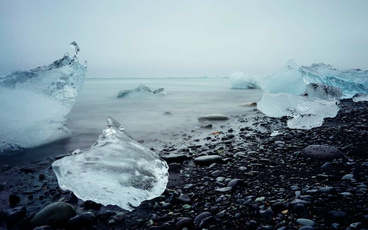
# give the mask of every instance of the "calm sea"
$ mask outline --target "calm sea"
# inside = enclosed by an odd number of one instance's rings
[[[184,137],[193,136],[188,139],[195,139],[221,128],[221,123],[214,123],[213,129],[207,130],[199,128],[198,117],[208,114],[224,114],[231,117],[229,124],[239,115],[244,116],[251,115],[253,108],[240,105],[260,100],[262,95],[261,90],[238,90],[230,88],[230,82],[228,78],[210,79],[205,78],[133,79],[111,79],[97,78],[95,79],[86,79],[84,86],[70,114],[67,124],[73,135],[69,138],[29,150],[21,155],[0,158],[1,163],[15,164],[22,165],[34,161],[38,161],[50,156],[54,156],[67,153],[79,148],[83,149],[91,146],[106,127],[106,119],[109,115],[122,124],[134,139],[141,142],[148,147],[160,148],[164,146],[182,141]],[[120,90],[132,89],[142,84],[153,90],[163,87],[168,95],[160,95],[134,94],[124,98],[116,98]],[[163,115],[168,112],[172,115]]]

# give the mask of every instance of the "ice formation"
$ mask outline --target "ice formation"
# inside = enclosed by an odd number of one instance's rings
[[[264,77],[261,82],[261,89],[265,92],[262,99],[258,104],[258,109],[269,116],[276,117],[287,116],[292,118],[288,122],[288,127],[293,128],[308,129],[322,125],[324,117],[335,117],[339,109],[337,103],[340,98],[350,98],[357,94],[368,94],[368,71],[364,71],[359,69],[341,70],[336,69],[331,66],[322,63],[318,64],[313,64],[309,67],[304,66],[300,67],[293,61],[289,61],[285,67],[274,74]],[[353,101],[363,100],[364,97],[357,97]]]
[[[117,97],[120,98],[126,97],[126,96],[134,94],[145,95],[166,95],[166,93],[164,90],[164,88],[160,88],[156,90],[152,91],[151,90],[150,88],[144,85],[140,85],[134,89],[130,90],[123,90],[119,92]]]
[[[117,205],[126,210],[130,210],[139,205],[142,201],[152,199],[162,194],[166,188],[168,180],[168,165],[158,155],[147,148],[141,145],[129,137],[122,126],[116,121],[109,117],[107,120],[108,125],[95,144],[88,149],[81,151],[75,155],[69,156],[56,161],[52,165],[54,171],[57,177],[60,187],[65,190],[70,190],[78,197],[83,200],[89,200],[106,205]]]
[[[289,60],[286,66],[275,73],[271,75],[264,77],[261,82],[261,87],[264,92],[269,93],[286,93],[294,95],[299,95],[305,92],[306,88],[306,84],[304,82],[300,72],[298,71],[299,67],[293,60]]]
[[[345,70],[339,70],[329,65],[323,64],[325,63],[313,64],[308,67],[304,66],[300,67],[292,60],[290,60],[285,67],[273,74],[262,78],[260,84],[263,91],[269,93],[287,93],[295,95],[300,95],[306,90],[306,86],[311,83],[316,83],[316,84],[329,86],[341,89],[342,93],[342,98],[350,98],[359,93],[368,93],[368,70],[353,69]]]
[[[65,125],[69,113],[76,100],[76,98],[83,85],[85,77],[86,67],[79,63],[77,56],[71,58],[66,54],[64,57],[47,66],[40,67],[27,71],[17,71],[0,78],[0,104],[1,108],[0,119],[0,154],[12,154],[24,148],[28,148],[33,147],[64,138],[70,135],[70,131]]]
[[[248,74],[247,75],[241,72],[234,72],[230,77],[231,88],[236,89],[253,89],[260,88],[260,79],[256,76]]]
[[[334,100],[325,100],[318,98],[312,98],[301,96],[294,95],[283,93],[272,94],[264,93],[261,101],[258,103],[257,108],[261,111],[268,116],[274,117],[278,117],[287,116],[291,118],[287,122],[288,127],[294,129],[309,129],[320,126],[322,125],[324,118],[329,117],[335,117],[339,109],[338,105],[338,101]]]
[[[368,93],[368,70],[353,69],[343,70],[339,70],[329,65],[322,63],[317,64],[313,64],[308,67],[302,66],[299,70],[305,83],[307,84],[312,83],[317,83],[336,87],[341,89],[343,94],[343,98],[350,98],[359,93]]]

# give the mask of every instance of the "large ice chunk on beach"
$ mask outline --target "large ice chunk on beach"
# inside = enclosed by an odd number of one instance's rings
[[[260,88],[260,81],[259,77],[253,75],[247,74],[245,74],[241,72],[235,72],[231,74],[230,77],[231,88],[236,89],[256,89]]]
[[[267,93],[286,93],[294,95],[299,95],[305,92],[306,88],[306,84],[304,82],[301,74],[299,71],[299,67],[294,60],[289,60],[286,66],[275,73],[271,75],[264,77],[261,82],[261,89]]]
[[[149,200],[161,195],[166,188],[168,180],[168,165],[155,153],[130,138],[126,133],[124,128],[117,122],[110,117],[107,119],[108,127],[99,138],[96,143],[89,148],[81,151],[76,155],[68,156],[56,161],[52,165],[53,169],[57,177],[60,187],[65,190],[70,190],[78,197],[83,200],[90,200],[105,205],[117,205],[126,210],[131,210],[145,200]]]
[[[338,101],[334,100],[325,100],[318,98],[312,98],[282,93],[272,94],[264,93],[261,101],[257,103],[257,108],[266,115],[272,117],[278,117],[287,116],[290,118],[287,122],[288,127],[294,129],[309,129],[320,126],[322,125],[324,118],[329,117],[335,117],[339,110]]]
[[[367,95],[368,91],[368,70],[354,69],[340,70],[335,68],[330,65],[327,65],[323,63],[313,64],[308,67],[304,66],[300,67],[299,71],[303,79],[306,84],[312,83],[316,83],[333,86],[341,89],[343,94],[343,98],[352,98],[356,94],[362,93]]]
[[[77,56],[71,58],[67,55],[47,66],[40,67],[27,71],[17,71],[0,78],[0,154],[11,154],[23,148],[29,148],[44,144],[70,136],[70,131],[65,125],[69,113],[76,100],[76,98],[83,85],[85,77],[86,67],[79,63]]]

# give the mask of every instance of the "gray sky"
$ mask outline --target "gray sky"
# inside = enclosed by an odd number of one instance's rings
[[[303,1],[219,1],[191,0],[143,1],[82,1],[0,0],[0,76],[15,70],[28,69],[47,64],[63,56],[66,51],[73,52],[68,46],[71,41],[77,41],[81,49],[80,60],[88,60],[88,77],[176,77],[227,76],[236,71],[259,75],[271,74],[292,58],[300,65],[309,65],[315,62],[325,62],[337,68],[355,68],[368,69],[368,1],[311,0]]]

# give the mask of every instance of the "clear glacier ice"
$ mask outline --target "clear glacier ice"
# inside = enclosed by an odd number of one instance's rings
[[[148,87],[144,85],[140,85],[135,88],[136,89],[126,90],[121,90],[118,94],[117,98],[121,98],[126,97],[130,95],[166,95],[166,93],[164,90],[164,88],[160,88],[153,91]]]
[[[264,92],[269,93],[286,93],[294,95],[299,95],[305,92],[306,88],[306,84],[304,82],[300,72],[299,71],[299,67],[294,60],[289,60],[285,67],[279,70],[275,73],[264,77],[261,82],[261,88]]]
[[[0,118],[0,154],[13,154],[22,149],[34,147],[70,136],[70,131],[65,125],[69,113],[74,105],[76,98],[84,83],[86,69],[85,66],[80,64],[76,56],[72,58],[65,54],[64,57],[56,61],[49,65],[40,67],[27,71],[17,71],[0,78],[0,105],[1,109]]]
[[[320,126],[322,125],[324,118],[329,117],[335,117],[339,111],[338,102],[337,100],[326,100],[318,98],[312,98],[284,93],[271,94],[263,93],[262,100],[257,103],[257,108],[266,115],[272,117],[280,117],[285,116],[289,117],[287,124],[289,128],[294,129],[309,129]]]
[[[294,60],[290,60],[285,67],[279,70],[274,74],[261,78],[261,89],[267,93],[287,93],[295,95],[301,95],[306,90],[306,86],[311,83],[317,83],[315,84],[330,86],[341,89],[342,93],[342,98],[352,98],[355,94],[362,93],[368,94],[368,70],[352,69],[344,70],[340,70],[324,63],[314,64],[308,67],[306,66],[299,67]]]
[[[161,195],[166,188],[168,180],[168,164],[155,153],[135,141],[128,136],[124,128],[115,120],[110,117],[107,120],[107,127],[94,145],[87,149],[80,151],[75,155],[68,156],[56,161],[52,165],[53,169],[57,177],[59,185],[63,190],[70,190],[79,198],[83,200],[90,200],[105,205],[116,205],[126,210],[132,211],[133,207],[139,206],[142,201],[149,200]]]
[[[342,98],[352,98],[356,94],[363,93],[368,94],[368,70],[354,69],[340,70],[333,67],[329,65],[322,63],[318,64],[313,64],[308,67],[304,66],[300,67],[299,71],[301,74],[303,79],[306,84],[313,83],[317,83],[325,85],[333,86],[341,89],[343,94]]]
[[[247,74],[245,74],[241,72],[235,72],[230,75],[230,80],[231,88],[236,89],[256,89],[260,88],[260,81],[259,77],[253,75]]]
[[[291,59],[284,68],[273,74],[262,78],[261,83],[261,89],[265,92],[262,99],[258,104],[258,109],[267,115],[273,117],[289,116],[290,118],[287,123],[289,128],[308,129],[319,126],[321,126],[325,117],[335,117],[339,109],[338,105],[338,100],[342,98],[350,98],[356,95],[368,94],[368,71],[357,69],[343,70],[339,70],[323,63],[313,64],[308,67],[304,66],[300,67]],[[353,101],[364,100],[364,96],[356,96]]]

